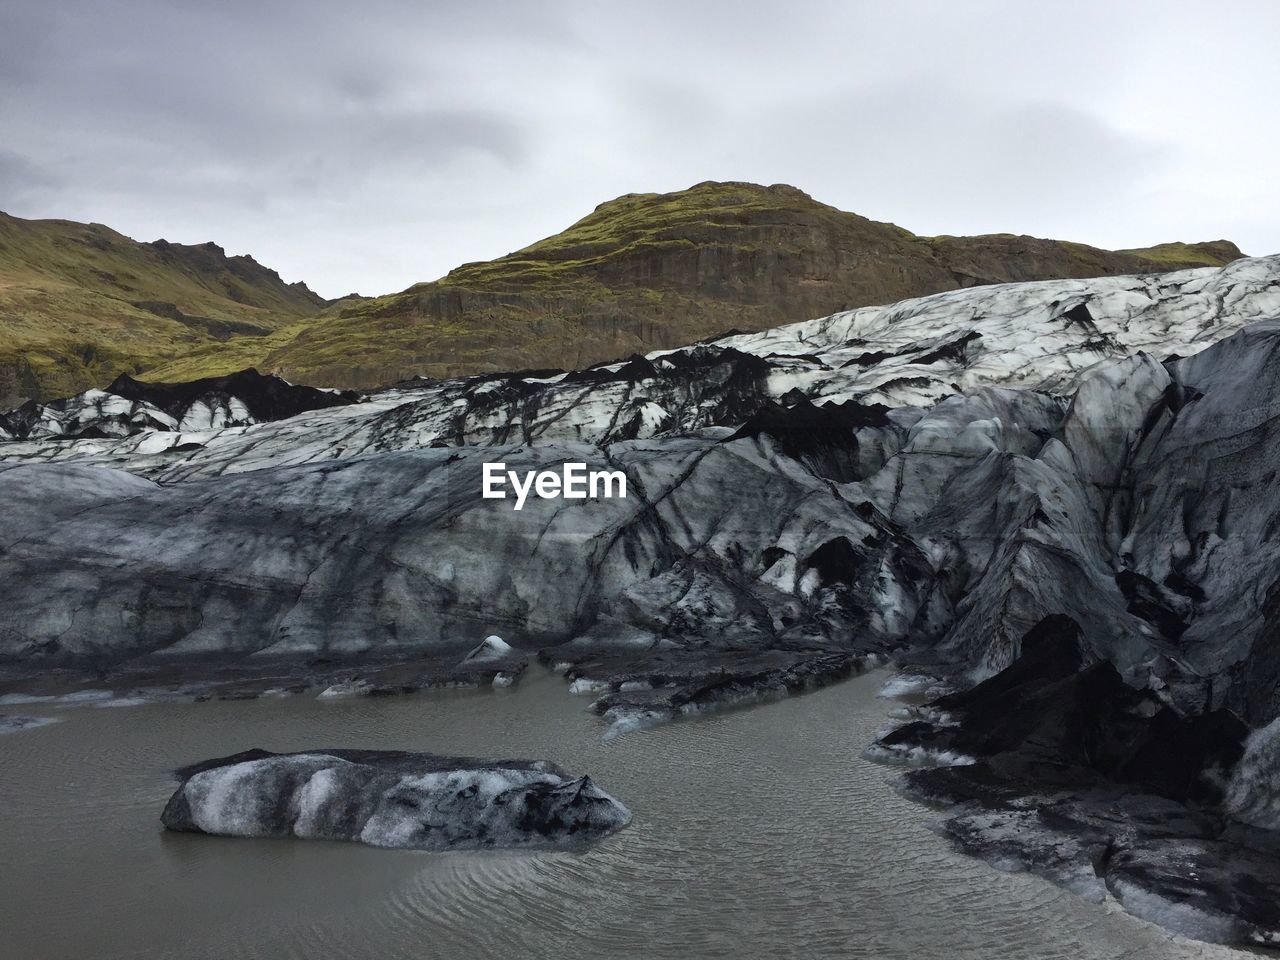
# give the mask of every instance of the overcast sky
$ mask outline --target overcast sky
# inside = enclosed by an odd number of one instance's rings
[[[103,222],[137,239],[221,243],[327,295],[384,293],[440,276],[458,263],[501,255],[567,226],[602,201],[627,192],[676,190],[710,178],[792,183],[825,202],[928,234],[1010,231],[1118,247],[1228,237],[1252,254],[1280,252],[1280,2],[1269,0],[1054,2],[959,0],[875,2],[444,2],[381,0],[0,0],[0,208],[15,215]]]

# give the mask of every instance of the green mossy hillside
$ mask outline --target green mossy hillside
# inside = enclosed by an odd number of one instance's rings
[[[217,248],[135,243],[98,225],[0,219],[0,391],[23,396],[55,396],[107,381],[122,369],[165,382],[217,375],[252,366],[310,384],[366,388],[417,375],[435,377],[527,368],[574,368],[654,349],[676,347],[729,329],[754,330],[858,307],[984,283],[1161,271],[1225,263],[1242,255],[1231,243],[1164,244],[1142,250],[1108,251],[1081,244],[1007,234],[926,237],[829,206],[788,185],[706,182],[676,193],[629,194],[602,204],[567,229],[493,261],[462,264],[441,279],[372,299],[350,298],[328,304],[246,258],[228,258]]]
[[[215,244],[191,246],[163,242],[138,243],[104,226],[57,220],[25,220],[0,213],[0,400],[61,396],[110,381],[119,371],[140,372],[203,346],[235,341],[245,346],[291,322],[315,315],[326,302],[301,284],[290,284],[249,257],[229,257]]]

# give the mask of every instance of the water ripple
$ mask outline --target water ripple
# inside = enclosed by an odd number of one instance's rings
[[[536,673],[504,696],[461,692],[320,704],[304,697],[246,703],[158,704],[112,710],[60,710],[65,722],[8,736],[0,747],[0,801],[7,815],[0,842],[0,924],[16,957],[189,958],[351,958],[635,956],[672,958],[784,956],[1052,960],[1219,958],[1244,954],[1179,940],[1105,905],[1090,904],[1027,875],[1002,874],[953,853],[928,827],[933,814],[893,793],[890,771],[860,757],[891,705],[875,697],[886,675],[865,676],[817,693],[753,710],[706,717],[603,741],[602,728],[558,680]],[[157,823],[177,765],[254,746],[278,750],[347,746],[413,749],[473,755],[545,757],[592,776],[634,810],[630,828],[585,852],[423,854],[334,843],[235,840],[164,834]]]

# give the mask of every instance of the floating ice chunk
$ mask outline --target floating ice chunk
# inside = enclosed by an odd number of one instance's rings
[[[486,847],[553,847],[577,845],[618,830],[631,820],[628,809],[584,776],[572,779],[546,762],[465,760],[391,751],[341,751],[279,755],[252,752],[194,767],[166,806],[161,820],[168,829],[243,837],[296,837],[312,839],[357,840],[375,846],[437,850]]]
[[[514,648],[497,635],[490,635],[468,653],[464,659],[463,663],[471,663],[502,659],[513,656],[516,652]]]
[[[604,718],[611,722],[603,737],[604,741],[608,742],[626,734],[661,725],[670,719],[668,712],[638,708],[634,709],[621,707],[615,707],[605,713]]]
[[[4,715],[0,715],[0,734],[12,733],[51,724],[58,722],[62,718],[41,716],[42,717]]]
[[[110,690],[82,690],[65,694],[57,698],[58,703],[74,705],[72,704],[90,703],[114,699],[115,694]]]
[[[0,706],[7,706],[48,702],[56,699],[53,695],[37,695],[17,693],[12,693],[0,696]]]
[[[372,684],[364,680],[351,680],[333,684],[318,694],[317,699],[327,700],[360,697],[369,695],[372,690]]]
[[[950,713],[928,704],[922,705],[906,705],[895,708],[888,713],[888,717],[896,723],[877,734],[877,738],[884,735],[904,723],[916,721],[924,721],[935,727],[954,727],[959,725],[959,721]]]

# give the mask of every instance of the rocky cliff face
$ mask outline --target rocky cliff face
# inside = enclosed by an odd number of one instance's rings
[[[415,684],[492,633],[557,667],[615,731],[808,689],[892,657],[958,692],[911,710],[877,748],[890,759],[952,764],[911,774],[907,786],[934,801],[964,805],[945,829],[961,847],[1002,862],[1019,862],[1088,893],[1109,889],[1134,911],[1216,940],[1274,943],[1280,878],[1271,867],[1280,660],[1274,640],[1280,565],[1272,398],[1280,387],[1280,257],[1175,273],[967,288],[570,372],[540,371],[403,384],[355,402],[270,423],[197,431],[139,424],[127,436],[0,444],[0,498],[7,512],[0,555],[0,641],[9,691],[88,665],[116,688],[213,677],[228,664],[321,690],[338,662],[358,690],[382,685],[388,663],[414,663]],[[576,463],[627,477],[627,498],[495,500],[482,497],[485,462],[521,473]]]

